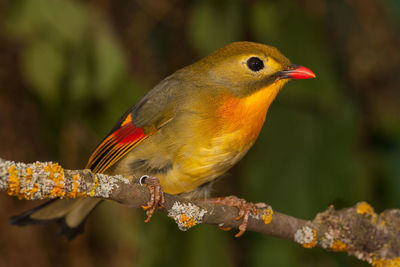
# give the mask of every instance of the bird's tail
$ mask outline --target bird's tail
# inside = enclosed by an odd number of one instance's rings
[[[51,200],[19,215],[10,218],[9,224],[21,226],[32,224],[45,224],[56,221],[61,225],[60,234],[64,235],[70,240],[83,231],[84,224],[88,216],[91,212],[101,201],[100,199],[89,198],[81,199],[59,199]]]

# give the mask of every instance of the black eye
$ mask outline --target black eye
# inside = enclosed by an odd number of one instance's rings
[[[256,72],[264,68],[264,64],[262,60],[257,57],[252,57],[247,60],[247,65],[249,69],[255,72]]]

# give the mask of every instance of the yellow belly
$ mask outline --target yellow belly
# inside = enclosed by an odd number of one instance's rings
[[[165,192],[172,194],[177,194],[185,192],[189,192],[194,190],[201,185],[214,179],[220,176],[230,169],[233,165],[239,161],[249,149],[251,144],[236,150],[235,146],[238,138],[239,132],[235,132],[220,136],[210,140],[209,145],[200,146],[193,150],[187,151],[182,151],[180,155],[173,166],[173,169],[160,179],[161,184]]]

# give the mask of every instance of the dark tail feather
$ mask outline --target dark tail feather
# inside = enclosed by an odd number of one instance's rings
[[[47,224],[54,221],[54,219],[44,220],[35,220],[30,218],[30,215],[39,210],[49,205],[55,201],[57,199],[53,199],[35,207],[19,215],[13,216],[9,219],[9,224],[12,225],[21,226],[32,225],[36,225]]]
[[[52,222],[57,222],[60,226],[59,234],[66,236],[69,241],[84,231],[84,225],[89,215],[101,201],[97,199],[88,199],[66,200],[55,199],[42,204],[21,214],[10,218],[8,222],[12,225],[20,226],[33,225],[41,225],[48,224]]]
[[[84,219],[78,226],[72,227],[68,226],[64,218],[57,220],[57,222],[60,226],[59,230],[56,232],[60,235],[64,235],[68,240],[72,240],[73,239],[78,235],[83,233],[84,232],[84,228],[86,221],[90,214],[88,214]]]

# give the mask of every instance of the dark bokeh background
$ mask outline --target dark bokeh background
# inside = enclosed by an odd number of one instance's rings
[[[65,168],[83,168],[92,150],[104,136],[123,112],[165,76],[231,41],[246,40],[261,42],[276,46],[295,63],[310,67],[317,75],[318,79],[294,82],[286,86],[270,109],[266,123],[256,144],[242,162],[217,184],[216,195],[236,194],[251,201],[265,201],[281,212],[308,219],[331,204],[338,208],[366,200],[379,210],[400,206],[400,0],[367,0],[201,1],[166,0],[160,1],[134,0],[0,0],[0,156],[7,159],[29,162],[40,160],[59,161]],[[173,221],[160,214],[156,215],[149,224],[145,224],[143,212],[108,203],[101,205],[88,220],[85,234],[70,242],[56,235],[56,226],[18,228],[7,225],[8,218],[38,203],[21,201],[0,193],[0,266],[310,266],[368,266],[346,255],[326,252],[319,249],[308,250],[289,242],[249,232],[235,240],[233,232],[223,232],[213,226],[201,225],[187,232],[180,232]]]

